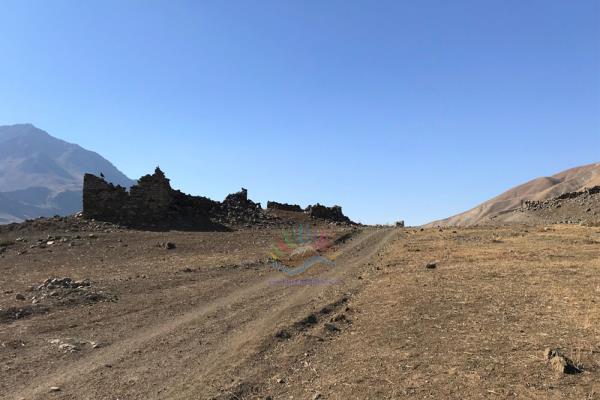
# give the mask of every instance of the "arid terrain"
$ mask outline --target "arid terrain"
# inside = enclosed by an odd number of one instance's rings
[[[262,399],[485,398],[600,399],[600,228],[575,225],[524,226],[430,229],[354,227],[303,221],[332,244],[322,251],[335,265],[316,264],[297,276],[288,276],[274,269],[268,255],[290,235],[290,228],[241,229],[231,232],[148,232],[122,229],[108,224],[81,221],[77,224],[52,221],[26,228],[20,225],[1,231],[0,278],[0,397],[4,399]],[[558,372],[544,357],[545,348],[558,349],[578,371]]]
[[[454,216],[438,221],[431,222],[427,226],[433,227],[442,226],[470,226],[486,224],[524,223],[531,224],[558,223],[562,222],[569,223],[572,218],[578,222],[599,221],[600,217],[597,207],[599,203],[596,198],[590,205],[586,201],[581,204],[571,204],[568,211],[545,213],[528,212],[522,208],[526,201],[545,202],[570,192],[583,192],[588,189],[600,186],[600,162],[569,169],[547,177],[540,177],[510,189],[503,193],[469,210]]]

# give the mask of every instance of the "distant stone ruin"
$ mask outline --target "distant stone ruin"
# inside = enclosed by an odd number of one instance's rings
[[[83,217],[137,228],[152,229],[225,230],[230,226],[267,226],[276,224],[278,218],[262,209],[261,204],[248,199],[247,189],[228,195],[223,202],[218,202],[205,197],[188,195],[171,188],[170,182],[158,166],[153,174],[143,176],[127,191],[124,187],[107,182],[104,178],[89,174],[84,174],[83,195]],[[343,214],[340,206],[326,207],[319,204],[308,207],[304,212],[313,217],[343,223],[353,223]],[[268,202],[267,208],[302,212],[301,206],[272,202]]]
[[[211,209],[211,217],[220,223],[237,224],[252,224],[263,223],[267,220],[274,219],[263,211],[260,203],[256,203],[249,199],[248,200],[247,189],[243,188],[239,192],[228,195],[222,203],[214,202],[218,205]]]
[[[343,214],[341,207],[336,205],[329,207],[318,204],[314,205],[309,205],[304,211],[299,205],[293,204],[281,203],[270,201],[267,204],[267,209],[274,210],[279,210],[297,212],[303,212],[314,218],[326,220],[334,222],[353,224],[351,220]]]
[[[267,204],[267,209],[272,209],[285,211],[296,212],[303,212],[303,210],[299,205],[295,204],[280,203],[273,201],[268,201]]]
[[[159,167],[153,174],[144,176],[128,191],[119,185],[115,186],[102,178],[91,174],[84,174],[83,197],[83,214],[84,218],[111,222],[134,227],[176,227],[200,229],[210,229],[215,227],[210,218],[211,211],[217,207],[217,203],[205,197],[189,196],[181,192],[172,189],[169,181]]]
[[[312,217],[322,219],[343,223],[353,223],[348,217],[343,214],[341,206],[335,205],[331,207],[323,206],[318,203],[307,207],[305,211],[308,214]]]

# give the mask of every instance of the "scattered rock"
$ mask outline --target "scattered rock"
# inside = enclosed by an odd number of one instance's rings
[[[46,289],[49,290],[61,288],[74,289],[82,288],[91,286],[91,282],[87,279],[79,280],[74,280],[68,277],[63,278],[49,278],[44,281],[44,283],[36,288],[38,291]]]
[[[330,320],[333,322],[351,322],[346,316],[346,315],[342,313],[342,314],[337,315]]]
[[[77,280],[67,277],[63,278],[48,278],[40,285],[32,288],[32,291],[37,292],[33,299],[35,303],[42,302],[50,302],[56,305],[71,305],[84,303],[89,304],[108,301],[117,301],[116,296],[97,288],[93,287],[91,282],[87,279]]]
[[[565,374],[576,374],[582,372],[581,368],[575,365],[573,361],[562,354],[559,349],[546,348],[544,352],[544,357],[547,361],[553,370],[558,373]]]
[[[56,345],[59,350],[66,353],[71,353],[80,351],[87,346],[89,346],[94,349],[102,347],[102,344],[98,342],[83,340],[75,338],[68,338],[60,339],[56,338],[49,341],[50,344]]]
[[[73,215],[73,216],[62,217],[58,216],[52,217],[43,217],[19,223],[0,225],[0,234],[14,232],[21,234],[29,234],[33,233],[38,234],[42,232],[56,232],[61,231],[66,233],[71,232],[104,232],[108,227],[112,231],[122,231],[121,227],[110,223],[88,220]],[[48,241],[56,241],[60,239],[56,236],[50,236],[36,241],[45,246]],[[14,242],[24,243],[29,241],[22,237],[18,237]],[[80,239],[80,237],[75,237],[72,239]]]
[[[26,346],[25,342],[19,339],[15,339],[17,340],[11,340],[6,342],[2,342],[0,343],[0,347],[7,348],[18,349]]]
[[[18,292],[15,296],[16,301],[17,300],[22,301],[26,300],[25,296],[23,294],[19,293]]]
[[[275,335],[276,338],[281,339],[287,339],[291,338],[291,334],[286,330],[284,329],[280,329]]]
[[[318,323],[318,318],[316,314],[312,313],[306,317],[295,324],[296,328],[300,329],[304,329],[309,327]]]
[[[160,247],[168,250],[172,250],[176,248],[176,247],[175,243],[171,242],[160,242],[155,246]]]
[[[437,268],[437,263],[433,262],[429,262],[431,263],[428,263],[424,266],[428,269],[433,269]]]
[[[50,388],[50,392],[57,392],[61,391],[61,388],[57,386],[53,386],[51,387]]]
[[[10,322],[24,318],[28,317],[35,314],[43,314],[49,310],[46,308],[34,305],[28,305],[23,307],[10,307],[5,309],[0,308],[0,323]]]
[[[80,350],[80,348],[73,344],[67,343],[63,343],[58,346],[59,350],[61,350],[65,352],[75,352]]]
[[[329,332],[339,332],[340,330],[335,324],[331,323],[325,323],[324,326],[325,330]]]

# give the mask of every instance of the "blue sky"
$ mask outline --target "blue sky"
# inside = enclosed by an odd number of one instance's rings
[[[161,165],[177,189],[218,199],[244,186],[255,201],[340,204],[351,218],[368,223],[383,223],[403,219],[414,225],[461,212],[517,184],[579,165],[600,161],[600,1],[480,1],[309,1],[59,1],[3,0],[0,19],[0,125],[29,122],[59,137],[100,153],[133,179]]]

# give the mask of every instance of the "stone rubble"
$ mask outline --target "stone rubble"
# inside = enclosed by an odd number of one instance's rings
[[[582,224],[581,225],[598,223],[600,220],[600,185],[577,192],[569,192],[544,201],[523,201],[522,205],[513,211],[515,213],[526,213],[539,218],[545,223]]]

